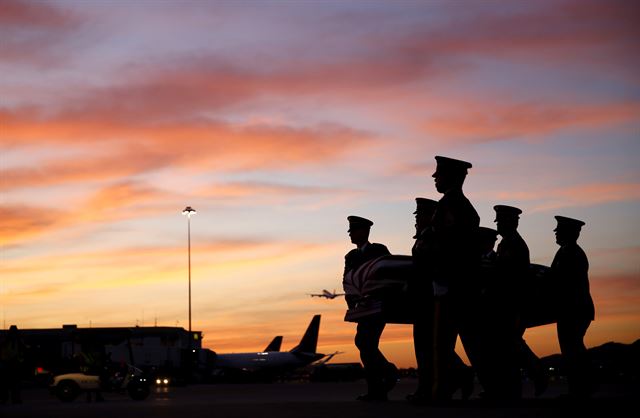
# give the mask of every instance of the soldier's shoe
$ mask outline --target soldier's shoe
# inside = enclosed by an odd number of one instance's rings
[[[356,400],[366,402],[384,402],[388,400],[386,393],[366,393],[368,394],[363,394],[356,397]]]
[[[468,400],[473,392],[474,388],[475,373],[471,367],[469,367],[462,373],[460,385],[461,393],[461,400]]]
[[[416,392],[406,395],[406,399],[409,403],[417,405],[426,405],[431,403],[432,399],[430,391],[417,390]]]
[[[538,375],[534,380],[534,395],[537,397],[541,396],[545,392],[548,387],[549,383],[549,377],[546,371],[541,371]]]
[[[399,372],[397,368],[393,363],[389,363],[387,369],[385,377],[382,380],[382,387],[383,391],[388,392],[394,388],[399,379]]]

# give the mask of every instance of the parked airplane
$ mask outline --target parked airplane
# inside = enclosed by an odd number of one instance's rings
[[[281,336],[276,336],[263,351],[264,352],[279,352],[281,348],[283,337]]]
[[[339,354],[343,354],[345,352],[337,351],[335,352],[330,354],[312,364],[313,366],[317,366],[326,364],[327,363],[335,356]]]
[[[316,294],[308,294],[312,297],[323,297],[329,299],[333,299],[337,297],[338,296],[342,296],[345,294],[343,293],[336,293],[335,288],[333,292],[331,292],[325,289],[323,289],[322,293]]]
[[[213,378],[221,380],[256,380],[263,381],[272,379],[323,358],[325,354],[316,353],[321,315],[315,315],[311,321],[299,344],[289,351],[282,352],[278,351],[271,351],[244,353],[216,354],[214,363]]]

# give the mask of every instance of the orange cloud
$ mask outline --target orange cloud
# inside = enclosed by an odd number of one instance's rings
[[[206,196],[215,198],[217,202],[226,202],[232,204],[239,204],[244,201],[250,200],[252,204],[264,204],[264,202],[276,203],[300,197],[307,197],[312,196],[316,197],[313,204],[315,206],[324,202],[342,198],[346,198],[359,195],[362,191],[333,187],[293,185],[289,184],[262,182],[230,182],[228,183],[218,183],[198,192],[198,196]],[[322,201],[318,200],[318,197],[322,197]]]
[[[640,272],[635,272],[635,274],[621,274],[614,276],[595,276],[590,278],[591,291],[596,307],[596,315],[599,317],[614,317],[618,318],[625,317],[635,318],[640,321]]]
[[[105,156],[85,156],[71,159],[57,160],[40,164],[35,167],[22,167],[2,170],[2,176],[0,180],[0,190],[6,191],[31,187],[44,187],[93,181],[106,181],[123,178],[141,173],[158,169],[170,163],[170,158],[157,155],[152,152],[146,152],[143,148],[138,152],[135,146],[125,151],[115,152],[111,155]]]
[[[0,207],[0,240],[3,245],[8,245],[31,238],[62,227],[68,217],[68,213],[62,211],[49,208],[28,206],[24,205],[5,205]]]
[[[150,201],[162,195],[155,189],[132,182],[122,182],[111,185],[99,190],[90,196],[83,202],[68,205],[69,209],[64,210],[42,207],[31,207],[23,205],[6,205],[0,206],[0,216],[2,220],[0,232],[0,240],[6,244],[15,244],[36,237],[79,225],[128,219],[134,216],[140,216],[139,212],[134,214],[127,209],[139,203]]]
[[[23,143],[33,144],[44,143],[86,146],[90,143],[98,143],[102,146],[114,148],[112,156],[98,158],[92,171],[87,163],[77,161],[57,163],[34,170],[18,169],[8,170],[8,176],[12,181],[3,181],[3,187],[8,188],[15,184],[24,185],[35,181],[32,175],[37,172],[36,178],[46,178],[46,169],[51,169],[54,175],[71,180],[84,177],[97,178],[156,169],[161,166],[213,167],[217,170],[227,170],[269,168],[284,168],[294,165],[319,163],[334,158],[366,141],[375,140],[369,134],[335,124],[322,124],[307,128],[296,128],[287,126],[253,125],[234,125],[218,122],[147,123],[143,122],[129,124],[116,120],[102,119],[105,115],[91,115],[91,120],[60,117],[45,119],[32,112],[22,111],[0,113],[0,122],[3,127],[3,138],[6,146],[18,147]],[[135,146],[127,145],[127,141],[135,141]],[[114,159],[120,159],[121,163],[114,163]]]

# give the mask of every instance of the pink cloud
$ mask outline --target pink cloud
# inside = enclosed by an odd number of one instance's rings
[[[40,66],[56,64],[60,64],[65,57],[69,57],[70,52],[62,47],[66,37],[73,33],[81,23],[79,18],[68,10],[55,6],[51,3],[25,0],[5,0],[0,3],[0,36],[3,40],[0,44],[0,54],[6,62],[30,63]]]
[[[531,211],[542,211],[556,209],[565,207],[588,206],[602,204],[611,202],[632,201],[640,199],[640,184],[634,183],[589,183],[575,186],[552,189],[548,188],[523,192],[518,191],[508,192],[500,192],[496,194],[495,199],[504,201],[508,200],[537,201]]]
[[[548,104],[520,103],[496,103],[490,100],[483,102],[456,103],[454,107],[445,105],[443,110],[438,111],[439,115],[429,118],[421,127],[422,131],[435,137],[470,142],[480,142],[536,136],[541,136],[568,129],[582,129],[636,120],[640,114],[640,103],[627,103],[587,105],[579,103],[554,103]]]
[[[528,4],[517,11],[499,13],[482,5],[476,9],[472,7],[465,13],[452,13],[458,11],[455,7],[446,23],[418,27],[396,34],[385,40],[380,39],[382,46],[391,46],[417,54],[440,58],[475,55],[489,57],[506,57],[517,60],[534,61],[539,65],[548,60],[574,63],[588,61],[591,65],[608,67],[612,63],[604,61],[597,62],[593,60],[593,54],[609,54],[610,59],[639,63],[637,57],[621,54],[623,50],[630,51],[635,47],[640,36],[636,18],[640,12],[637,2],[629,1],[606,2],[596,1],[566,1],[562,2],[540,2]]]

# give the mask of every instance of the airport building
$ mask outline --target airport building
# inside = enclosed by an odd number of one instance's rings
[[[80,328],[75,325],[64,325],[60,328],[48,329],[19,329],[20,336],[28,347],[29,359],[33,366],[51,370],[68,368],[77,354],[90,347],[104,347],[104,353],[114,363],[128,363],[143,369],[153,369],[174,370],[182,367],[189,353],[202,352],[202,331],[193,331],[190,336],[188,331],[180,327],[118,327],[96,328]],[[0,329],[0,342],[8,331]]]

